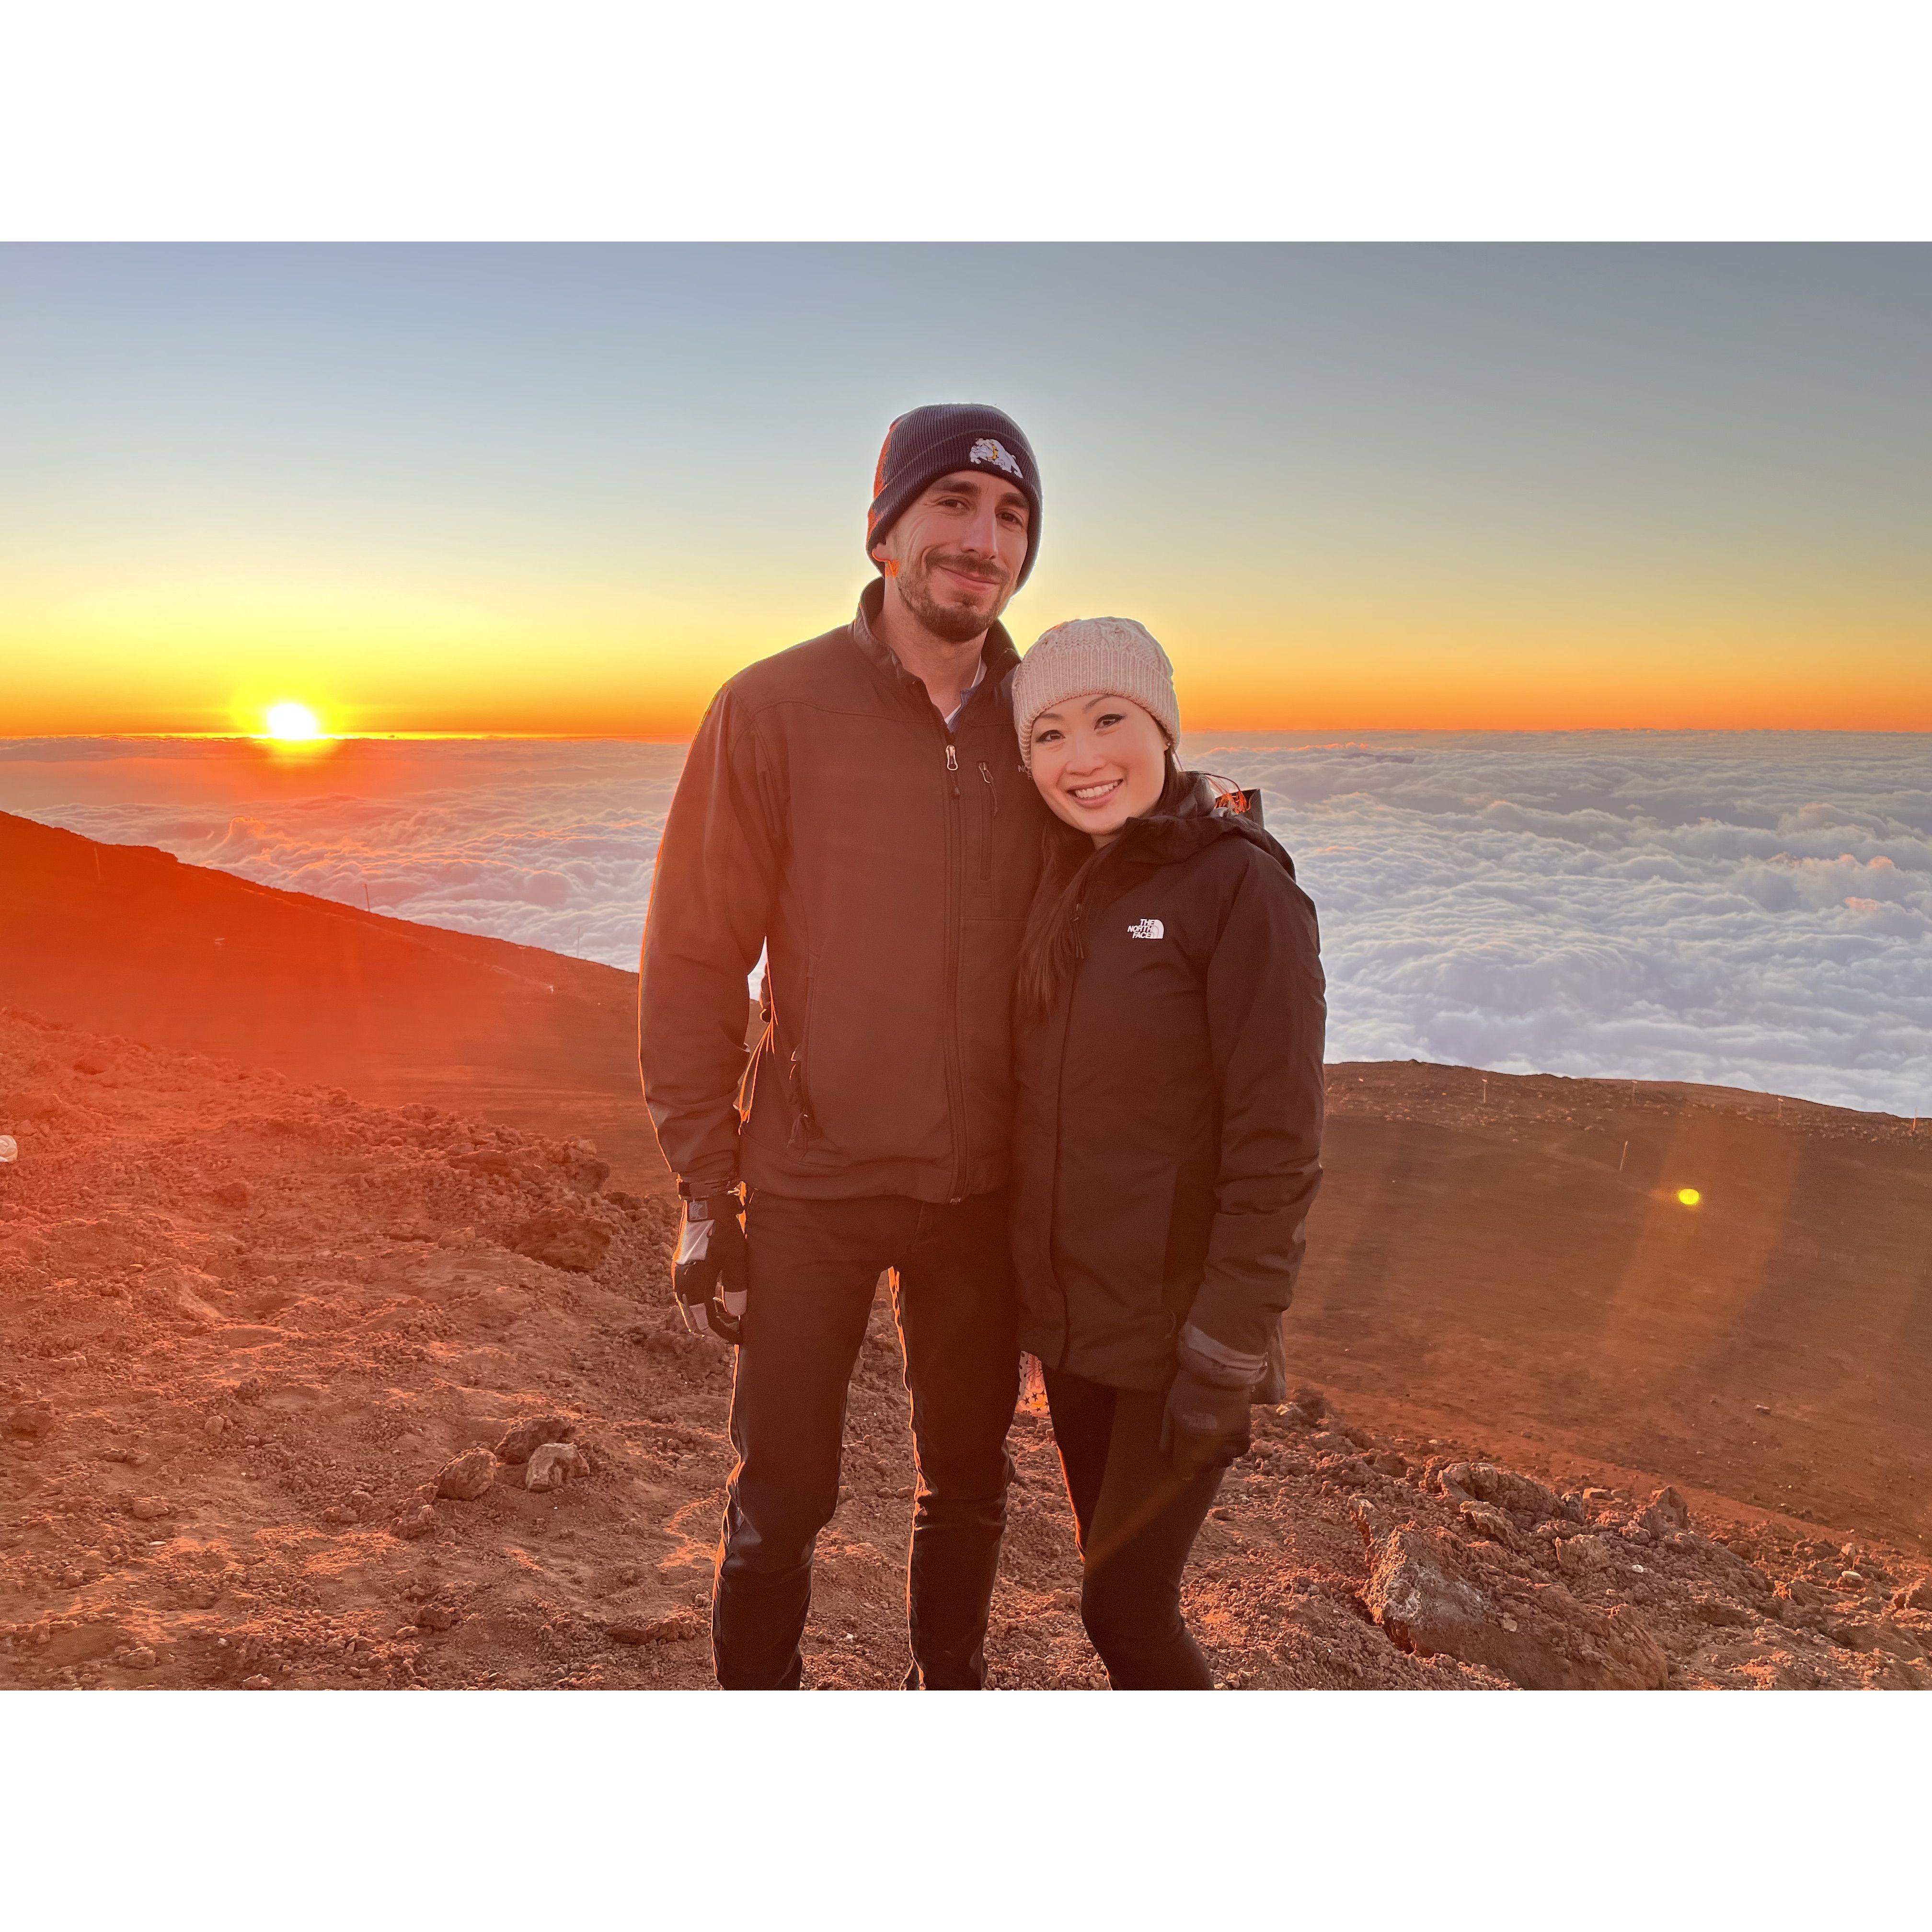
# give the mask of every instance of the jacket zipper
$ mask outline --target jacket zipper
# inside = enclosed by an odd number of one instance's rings
[[[968,1166],[967,1126],[959,1033],[958,982],[962,940],[962,796],[958,780],[959,766],[956,745],[951,734],[934,713],[944,740],[944,758],[950,793],[947,816],[945,992],[946,1011],[946,1072],[954,1150],[954,1162],[948,1201],[955,1204],[962,1197]]]
[[[990,884],[992,871],[992,860],[994,825],[998,814],[998,793],[988,764],[982,760],[976,766],[983,784],[980,819],[982,836],[978,877],[982,884]]]
[[[1064,1102],[1064,1077],[1067,1043],[1070,1036],[1072,1003],[1078,982],[1078,968],[1068,986],[1060,1031],[1052,1125],[1054,1154],[1053,1183],[1049,1197],[1048,1223],[1048,1268],[1062,1304],[1061,1343],[1055,1367],[1064,1369],[1071,1342],[1070,1303],[1064,1281],[1052,1262],[1050,1231],[1058,1219],[1058,1194],[1060,1175],[1060,1114]],[[1072,922],[1078,959],[1084,960],[1084,951],[1080,930],[1084,909],[1084,899],[1074,909]]]

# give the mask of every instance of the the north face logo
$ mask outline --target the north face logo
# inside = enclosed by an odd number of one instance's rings
[[[976,442],[970,451],[968,461],[972,465],[988,465],[1010,473],[1016,478],[1024,480],[1018,460],[994,438],[982,438]]]
[[[1159,940],[1164,938],[1164,926],[1160,920],[1146,918],[1130,925],[1128,929],[1129,936],[1137,939]]]

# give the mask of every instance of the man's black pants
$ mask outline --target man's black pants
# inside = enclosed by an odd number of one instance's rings
[[[736,1363],[730,1426],[737,1460],[730,1481],[712,1616],[718,1682],[725,1688],[797,1688],[816,1537],[836,1508],[848,1388],[881,1270],[891,1268],[919,1470],[909,1570],[910,1687],[979,1689],[985,1682],[984,1644],[1012,1466],[1004,1447],[1017,1394],[1017,1317],[1004,1190],[944,1206],[901,1197],[811,1201],[757,1191],[748,1206],[748,1298]]]
[[[1048,1367],[1043,1378],[1083,1558],[1082,1618],[1116,1690],[1212,1689],[1212,1670],[1184,1623],[1180,1605],[1182,1577],[1190,1553],[1226,1474],[1219,1466],[1184,1481],[1159,1447],[1167,1392],[1110,1388]]]

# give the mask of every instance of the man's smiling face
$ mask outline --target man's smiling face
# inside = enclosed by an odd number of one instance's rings
[[[871,554],[884,566],[888,583],[926,631],[950,642],[964,643],[982,634],[1006,608],[1025,560],[1030,509],[1026,495],[1002,476],[969,470],[954,472],[932,484],[902,514]]]

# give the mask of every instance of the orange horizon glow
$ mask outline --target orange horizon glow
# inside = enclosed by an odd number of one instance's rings
[[[242,598],[139,598],[128,592],[86,608],[54,602],[0,614],[0,736],[278,735],[266,722],[271,706],[299,702],[327,737],[404,734],[687,740],[719,685],[742,667],[849,615],[858,585],[836,570],[784,595],[720,584],[715,604],[693,586],[653,601],[606,586],[542,601],[307,597],[294,585]],[[1280,612],[1197,609],[1188,590],[1143,579],[1106,589],[1112,569],[1031,585],[1004,621],[1020,646],[1066,616],[1107,610],[1138,616],[1162,640],[1175,664],[1184,730],[1191,734],[1610,730],[1932,732],[1932,649],[1906,612],[1866,612],[1856,625],[1819,610],[1594,613],[1556,622],[1527,590],[1486,608],[1316,596],[1285,584]]]
[[[1310,674],[1297,689],[1256,690],[1252,682],[1192,668],[1176,654],[1184,730],[1190,735],[1294,733],[1342,736],[1356,732],[1795,731],[1902,734],[1932,732],[1932,691],[1899,691],[1895,696],[1828,688],[1720,686],[1681,680],[1660,690],[1513,688],[1474,678],[1392,678],[1383,689],[1350,688],[1352,680]],[[536,737],[685,740],[692,736],[716,687],[754,657],[749,653],[737,664],[720,662],[710,682],[681,676],[669,690],[585,681],[572,691],[476,692],[452,700],[427,692],[361,702],[340,697],[310,730],[265,726],[261,707],[220,700],[191,704],[155,694],[149,701],[85,701],[59,693],[0,704],[0,736],[250,736],[286,746],[362,737]]]

